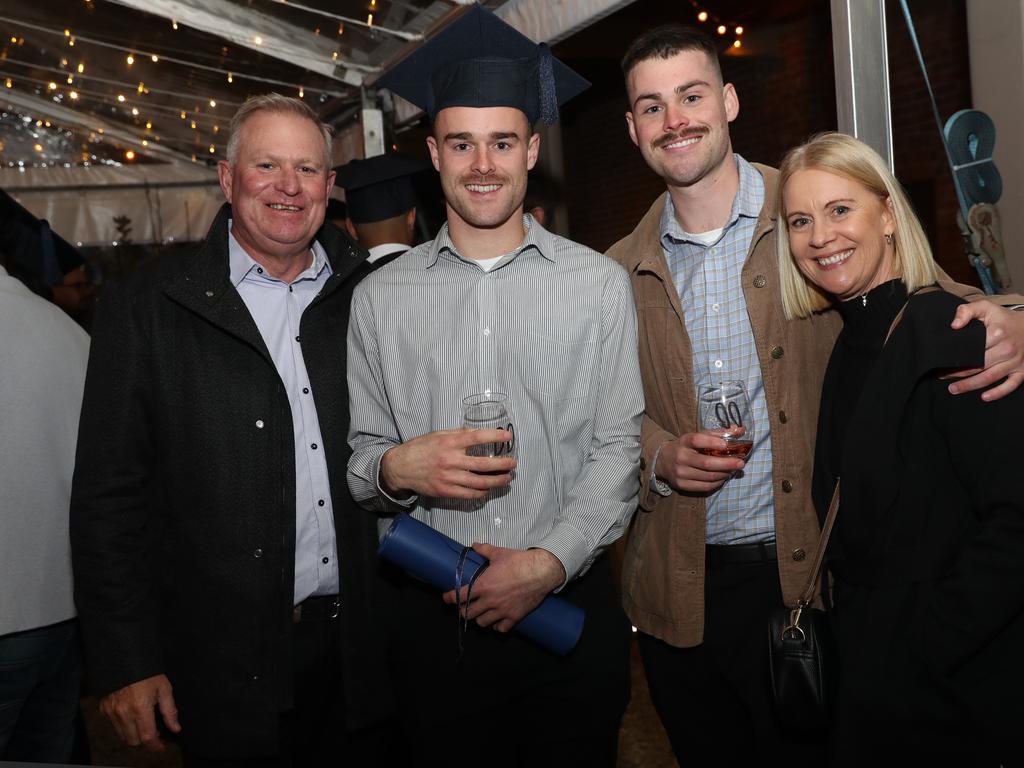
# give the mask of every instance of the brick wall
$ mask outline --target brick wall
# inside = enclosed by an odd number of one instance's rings
[[[567,202],[572,237],[601,251],[628,233],[664,187],[646,166],[628,136],[624,120],[625,98],[618,61],[633,35],[622,35],[615,45],[605,45],[606,57],[570,60],[595,86],[564,109],[562,118]],[[764,55],[723,57],[724,76],[736,85],[742,109],[731,130],[734,148],[749,160],[777,164],[784,151],[817,131],[836,129],[831,23],[828,3],[819,3],[804,15],[762,31]],[[888,23],[895,159],[898,176],[911,193],[941,265],[958,281],[977,283],[973,271],[966,263],[955,221],[955,196],[910,40],[897,4],[890,3]],[[916,0],[910,3],[943,119],[971,103],[964,0]],[[650,26],[669,21],[674,17],[651,12],[644,21]],[[614,16],[601,24],[616,24]]]

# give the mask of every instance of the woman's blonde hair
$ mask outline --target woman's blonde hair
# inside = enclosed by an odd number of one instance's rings
[[[783,193],[786,183],[796,171],[815,169],[834,173],[857,182],[884,201],[889,200],[894,222],[893,245],[896,268],[909,292],[936,281],[938,272],[929,243],[904,191],[880,156],[866,144],[848,135],[833,132],[819,134],[788,152],[781,163],[777,193],[777,252],[784,308],[787,318],[801,318],[830,307],[833,298],[811,283],[796,266],[790,247]]]

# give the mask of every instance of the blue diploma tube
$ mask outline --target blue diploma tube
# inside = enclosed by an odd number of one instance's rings
[[[380,556],[444,592],[454,589],[457,565],[463,545],[405,513],[397,515],[382,540],[379,549]],[[576,645],[582,632],[585,616],[583,609],[561,598],[550,595],[514,626],[513,631],[547,649],[560,655],[566,655]],[[463,585],[468,584],[474,576],[487,562],[485,558],[470,549],[463,567]]]

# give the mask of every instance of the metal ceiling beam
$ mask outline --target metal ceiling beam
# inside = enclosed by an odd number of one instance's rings
[[[339,50],[330,38],[318,35],[279,19],[224,0],[107,0],[111,2],[165,18],[217,36],[235,44],[351,85],[361,85],[366,67],[348,62],[338,62],[331,57]]]
[[[59,123],[98,133],[102,130],[104,138],[109,138],[130,146],[139,152],[150,155],[171,163],[193,165],[191,156],[161,145],[154,141],[149,141],[147,146],[142,145],[142,140],[129,129],[108,122],[100,118],[58,104],[49,99],[38,97],[12,90],[7,90],[0,95],[0,104],[7,103],[33,113],[35,117],[47,118]]]
[[[547,0],[509,0],[496,10],[495,14],[523,34],[535,41],[554,45],[631,3],[635,0],[564,0],[558,3]]]

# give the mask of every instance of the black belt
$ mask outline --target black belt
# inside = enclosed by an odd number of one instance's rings
[[[746,565],[777,561],[776,543],[772,541],[747,544],[727,545],[716,545],[708,544],[705,548],[705,563],[706,569],[716,569],[733,565]]]
[[[294,607],[292,617],[293,623],[330,620],[337,618],[340,612],[340,602],[339,595],[329,595],[325,596],[312,596],[307,598],[298,605]]]

